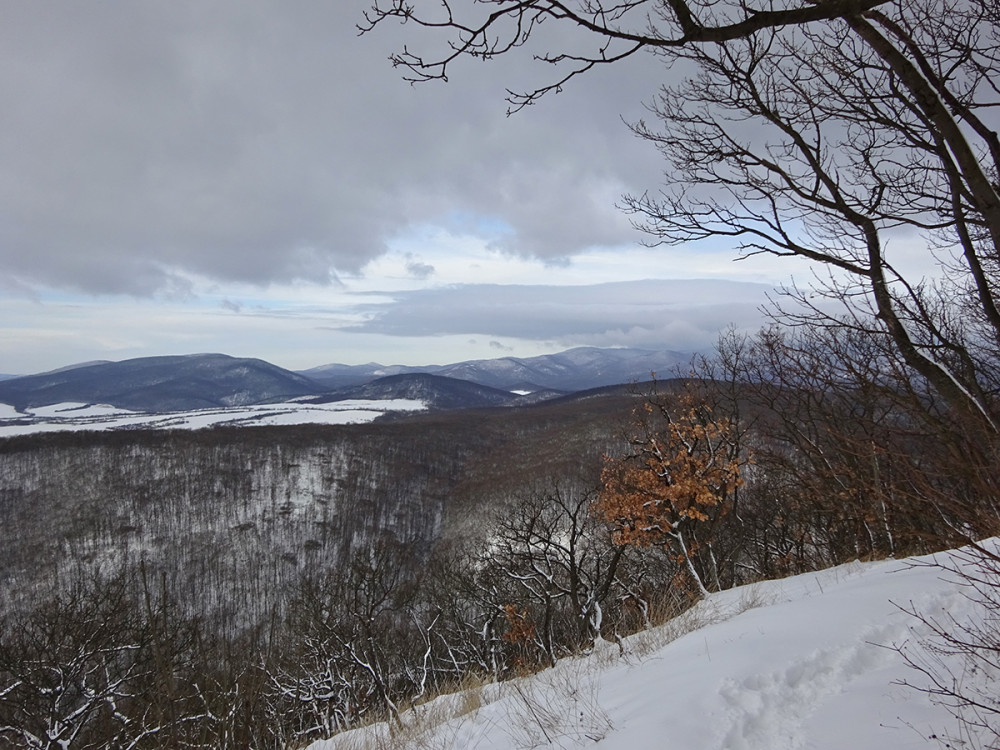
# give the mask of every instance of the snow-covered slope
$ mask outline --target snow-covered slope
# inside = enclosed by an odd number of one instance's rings
[[[680,749],[685,750],[898,750],[946,746],[930,738],[956,729],[949,713],[918,690],[898,684],[902,681],[919,682],[920,677],[892,647],[919,638],[922,624],[897,606],[913,607],[930,615],[968,616],[972,606],[955,583],[925,559],[857,564],[715,594],[690,613],[687,620],[701,626],[677,637],[678,623],[627,639],[624,652],[606,643],[589,656],[564,660],[555,667],[530,678],[445,697],[406,714],[406,728],[389,731],[385,724],[361,729],[312,745],[311,750],[420,747],[492,750],[537,747],[596,747],[606,750]]]

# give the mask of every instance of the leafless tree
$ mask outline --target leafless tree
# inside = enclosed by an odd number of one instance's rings
[[[1000,701],[997,690],[1000,679],[1000,622],[996,615],[1000,608],[1000,555],[993,542],[984,547],[968,548],[949,553],[934,565],[946,571],[946,575],[958,585],[964,601],[946,610],[929,611],[906,602],[899,605],[919,623],[908,639],[894,646],[913,671],[913,675],[899,682],[926,694],[931,701],[946,708],[955,719],[954,726],[942,729],[936,737],[942,747],[995,748],[1000,740]]]
[[[491,564],[513,584],[516,602],[530,601],[539,607],[538,623],[541,646],[552,662],[565,650],[571,652],[591,644],[602,632],[604,606],[614,592],[625,548],[612,544],[610,531],[593,516],[590,509],[596,498],[594,492],[556,487],[551,490],[528,495],[500,513],[487,550]],[[571,625],[567,632],[566,624],[557,621],[567,615]]]
[[[745,38],[759,31],[831,19],[865,12],[887,4],[889,0],[818,0],[814,2],[764,3],[757,9],[739,1],[723,4],[705,0],[482,0],[476,3],[448,0],[418,4],[404,0],[376,1],[358,28],[363,33],[392,18],[431,30],[443,30],[448,37],[444,51],[430,56],[415,52],[408,46],[390,58],[393,65],[404,69],[408,81],[447,80],[451,66],[463,56],[489,60],[529,45],[544,23],[556,23],[576,31],[579,48],[542,50],[535,55],[537,60],[557,67],[555,80],[534,90],[520,93],[508,92],[513,111],[533,103],[546,94],[559,91],[566,83],[598,66],[614,63],[649,49],[680,49],[693,44],[716,43]]]
[[[623,206],[656,243],[685,243],[713,238],[730,239],[742,255],[792,256],[812,262],[816,275],[810,289],[790,289],[791,302],[778,307],[779,320],[822,335],[775,343],[793,370],[819,353],[828,365],[843,354],[848,358],[811,383],[805,370],[799,398],[787,465],[793,469],[809,462],[850,512],[840,518],[826,510],[805,525],[815,531],[818,522],[856,523],[875,554],[896,550],[898,517],[933,519],[939,539],[966,541],[985,560],[991,560],[976,537],[999,529],[997,467],[1000,452],[1000,149],[996,113],[1000,103],[1000,8],[994,0],[636,0],[427,0],[377,0],[361,26],[364,33],[392,19],[427,29],[426,39],[447,40],[439,52],[424,53],[409,45],[391,59],[413,81],[444,79],[463,55],[488,60],[523,50],[555,68],[549,84],[509,96],[513,112],[596,68],[648,50],[666,64],[665,85],[649,105],[650,119],[632,124],[633,131],[657,147],[665,159],[665,186],[659,193],[625,196]],[[978,631],[946,634],[989,662],[993,646],[977,644]],[[836,424],[836,406],[846,420],[858,415],[847,400],[864,395],[854,407],[872,408],[852,425]],[[987,612],[996,617],[995,579],[987,584]],[[567,33],[546,34],[551,24]]]
[[[849,306],[849,324],[888,338],[905,363],[966,420],[976,421],[988,434],[996,434],[994,357],[1000,337],[995,269],[1000,258],[1000,197],[997,190],[1000,142],[989,116],[999,97],[995,78],[1000,13],[990,0],[772,0],[758,4],[711,0],[489,0],[480,3],[376,1],[360,28],[366,32],[392,18],[446,35],[447,46],[437,54],[416,53],[409,45],[391,59],[414,80],[443,79],[460,56],[489,59],[557,39],[566,46],[537,52],[536,58],[557,68],[550,84],[510,98],[516,110],[588,71],[647,49],[684,77],[681,84],[666,86],[650,107],[656,123],[636,122],[633,130],[656,145],[667,159],[666,189],[659,195],[628,196],[624,205],[659,242],[671,243],[731,236],[747,254],[795,255],[813,261],[833,273],[827,291]],[[891,240],[906,232],[919,234],[946,274],[938,286],[907,276],[886,250]],[[567,27],[578,34],[543,37],[542,23]]]
[[[990,175],[997,173],[995,135],[978,116],[992,101],[993,45],[989,4],[921,2],[881,7],[830,23],[771,30],[734,42],[666,53],[694,63],[699,73],[677,87],[666,87],[652,107],[663,128],[638,123],[634,130],[657,145],[667,158],[671,183],[685,187],[625,201],[647,229],[664,242],[682,242],[713,236],[735,237],[745,252],[801,256],[831,269],[821,293],[844,304],[846,313],[828,317],[806,299],[805,320],[856,329],[890,342],[898,356],[956,411],[958,418],[979,424],[987,434],[995,434],[993,344],[1000,335],[991,273],[998,255],[993,210],[998,198]],[[948,274],[937,285],[906,277],[891,260],[887,246],[904,232],[918,234],[934,246]]]
[[[144,691],[156,672],[151,653],[152,636],[122,576],[109,581],[84,581],[28,615],[14,617],[0,632],[0,738],[16,747],[35,748],[39,750],[106,747],[133,748],[164,730],[166,725]]]
[[[383,715],[398,721],[403,700],[417,700],[435,679],[432,635],[438,614],[418,601],[415,562],[406,549],[387,540],[375,546],[344,569],[330,573],[317,580],[304,580],[289,617],[289,636],[292,646],[284,662],[269,669],[275,716],[287,710],[293,717],[291,732],[296,741],[327,736],[352,725],[367,714]]]

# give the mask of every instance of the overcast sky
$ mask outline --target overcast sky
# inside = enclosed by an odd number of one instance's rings
[[[711,344],[720,325],[756,326],[766,290],[801,268],[759,259],[735,263],[731,247],[647,248],[615,205],[623,193],[657,188],[662,170],[655,149],[630,135],[622,120],[637,120],[665,73],[653,57],[636,58],[575,82],[563,92],[508,119],[505,88],[526,88],[545,71],[515,56],[488,64],[467,61],[455,68],[450,83],[408,86],[386,60],[389,52],[425,41],[416,30],[389,24],[359,39],[355,30],[367,0],[113,0],[97,3],[0,0],[0,262],[0,373],[30,373],[88,360],[213,351],[260,357],[296,370],[330,362],[441,363],[508,354],[528,356],[584,345],[695,349]]]

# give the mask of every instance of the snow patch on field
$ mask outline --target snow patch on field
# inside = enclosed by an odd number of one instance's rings
[[[0,420],[16,419],[23,416],[12,406],[0,403]]]
[[[37,419],[53,418],[60,419],[97,419],[109,417],[124,416],[134,414],[134,412],[104,404],[91,404],[67,402],[58,404],[27,409],[25,414]]]
[[[0,404],[0,438],[43,432],[143,429],[198,429],[217,426],[250,426],[318,424],[352,424],[369,422],[388,412],[426,410],[426,403],[416,400],[396,399],[392,400],[349,400],[320,404],[309,404],[293,402],[235,407],[224,407],[183,412],[155,413],[134,412],[106,405],[67,403],[27,409],[21,414],[7,404]]]

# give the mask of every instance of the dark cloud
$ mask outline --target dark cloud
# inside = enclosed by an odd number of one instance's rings
[[[345,329],[356,332],[400,336],[431,336],[470,334],[571,344],[668,346],[695,350],[712,344],[719,330],[733,324],[746,328],[755,329],[764,321],[759,309],[773,288],[764,284],[715,280],[646,280],[579,286],[510,285],[464,285],[396,294],[394,303],[360,306],[371,317],[364,323]]]
[[[656,184],[656,154],[629,136],[618,115],[637,115],[659,79],[654,58],[635,59],[567,88],[567,92],[512,118],[505,118],[504,88],[530,85],[537,73],[526,59],[456,66],[450,85],[408,86],[385,60],[413,30],[393,25],[358,39],[355,28],[367,1],[194,0],[82,3],[36,0],[6,5],[0,32],[0,95],[5,103],[0,130],[0,259],[9,278],[94,292],[148,295],[178,286],[181,271],[218,279],[262,283],[302,278],[334,282],[337,271],[356,272],[410,226],[443,222],[462,211],[511,227],[496,243],[506,251],[558,260],[589,246],[626,242],[635,236],[613,205],[622,191]]]
[[[435,268],[432,264],[427,264],[411,258],[406,265],[406,269],[410,276],[416,279],[426,280],[432,276],[435,272]]]

